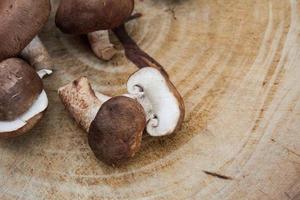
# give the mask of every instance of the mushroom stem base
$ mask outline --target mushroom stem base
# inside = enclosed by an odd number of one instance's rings
[[[60,88],[58,92],[62,102],[70,114],[81,127],[87,132],[88,132],[91,124],[100,108],[103,103],[109,99],[109,97],[102,95],[96,95],[88,81],[87,77],[82,77]]]
[[[38,36],[37,36],[21,51],[20,55],[23,59],[27,60],[30,64],[32,66],[38,71],[38,70],[47,69],[51,70],[53,68],[53,64],[50,57],[48,52],[42,42]]]
[[[101,31],[97,31],[90,33],[87,34],[87,35],[91,48],[96,56],[100,59],[106,61],[111,60],[112,58],[116,53],[117,52],[113,45],[110,41],[109,36],[109,31],[105,30],[99,30]]]

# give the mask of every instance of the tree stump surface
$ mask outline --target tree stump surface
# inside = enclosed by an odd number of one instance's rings
[[[44,81],[49,98],[49,107],[43,120],[27,135],[14,139],[0,141],[0,200],[18,199],[22,200],[45,199],[149,199],[245,200],[300,200],[300,1],[294,0],[180,0],[152,0],[136,1],[136,12],[144,13],[142,18],[132,21],[128,25],[129,32],[141,47],[161,63],[184,98],[186,107],[186,117],[181,131],[170,137],[154,138],[144,134],[141,151],[126,164],[116,168],[110,167],[97,160],[88,146],[87,134],[78,127],[68,114],[61,103],[57,94],[57,88],[81,76],[87,76],[95,89],[110,95],[117,95],[126,91],[125,85],[128,78],[137,68],[127,60],[116,38],[112,34],[112,41],[117,45],[119,52],[111,62],[102,62],[94,56],[87,43],[87,37],[64,35],[56,28],[54,22],[54,15],[59,0],[52,0],[52,15],[40,36],[53,58],[55,65],[55,73]]]

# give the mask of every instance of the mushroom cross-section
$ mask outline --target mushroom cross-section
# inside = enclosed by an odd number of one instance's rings
[[[183,101],[180,95],[172,83],[162,74],[160,70],[155,68],[150,67],[146,67],[139,70],[132,75],[130,77],[127,83],[127,89],[130,95],[138,101],[143,107],[147,116],[147,132],[152,136],[162,136],[170,134],[177,130],[181,126],[183,119],[185,110]]]

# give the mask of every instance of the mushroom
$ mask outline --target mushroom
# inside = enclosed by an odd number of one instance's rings
[[[9,58],[17,56],[20,54],[38,69],[49,69],[52,67],[49,56],[43,45],[37,37],[37,35],[40,31],[47,20],[50,14],[51,5],[49,0],[13,0],[15,1],[7,0],[1,0],[0,5],[0,36],[1,40],[0,47],[0,61]],[[36,38],[33,40],[34,36]]]
[[[43,84],[41,79],[44,75],[52,73],[50,70],[42,70],[36,73],[33,68],[21,59],[17,58],[11,58],[5,60],[0,63],[0,134],[0,138],[5,138],[19,136],[29,131],[42,117],[48,105],[47,95],[43,89]]]
[[[135,100],[125,96],[111,97],[98,93],[95,93],[88,81],[86,77],[82,77],[59,89],[59,95],[63,103],[75,120],[88,134],[89,144],[97,158],[111,165],[118,165],[129,158],[133,157],[140,147],[142,135],[146,122],[145,114],[141,105]]]
[[[152,136],[162,136],[170,134],[174,132],[180,128],[184,115],[184,108],[182,99],[172,83],[157,69],[151,67],[147,67],[139,70],[131,75],[127,83],[128,94],[124,94],[116,97],[110,97],[101,93],[94,91],[89,83],[87,78],[82,77],[59,89],[59,95],[66,108],[78,124],[87,132],[89,132],[89,144],[97,157],[109,164],[116,164],[131,157],[136,153],[140,146],[142,133],[144,129]]]
[[[170,80],[158,69],[151,67],[145,67],[132,74],[129,79],[127,83],[127,89],[130,96],[138,101],[143,107],[145,111],[147,120],[147,133],[152,136],[163,136],[171,134],[178,130],[180,128],[183,121],[185,112],[184,103],[180,95]]]
[[[57,12],[55,21],[57,26],[62,32],[70,34],[88,34],[88,39],[92,49],[96,56],[103,60],[109,60],[115,55],[116,51],[113,45],[110,43],[108,30],[112,29],[120,25],[126,21],[130,16],[133,10],[134,6],[134,0],[95,0],[91,1],[73,0],[62,0],[60,4]]]

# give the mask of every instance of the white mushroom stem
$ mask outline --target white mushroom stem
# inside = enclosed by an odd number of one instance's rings
[[[46,75],[51,75],[52,74],[52,70],[44,69],[40,69],[42,70],[37,71],[37,73],[42,80]]]
[[[107,96],[99,93],[97,93],[97,97],[88,81],[87,77],[82,77],[62,87],[58,90],[59,95],[64,105],[71,115],[75,120],[84,130],[88,132],[91,124],[99,110],[102,104],[111,98]]]
[[[33,66],[36,70],[47,69],[51,70],[53,68],[53,64],[50,57],[48,52],[45,47],[37,35],[22,51],[20,54],[21,57],[29,62],[31,66]]]
[[[91,48],[96,56],[102,60],[107,61],[111,59],[116,53],[117,52],[113,44],[112,45],[109,38],[109,34],[108,30],[99,30],[101,31],[97,31],[89,33],[87,35]]]
[[[102,104],[110,99],[112,97],[110,97],[99,92],[95,91],[95,94],[98,99],[102,102]]]

